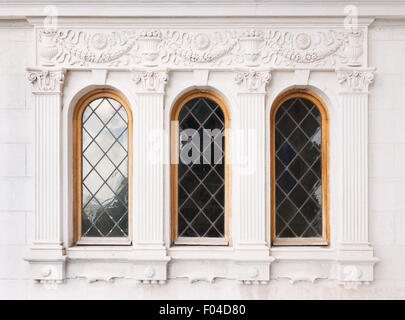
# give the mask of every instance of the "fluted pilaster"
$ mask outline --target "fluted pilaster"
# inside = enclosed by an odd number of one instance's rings
[[[234,141],[236,162],[234,162],[237,182],[236,186],[238,197],[238,202],[234,217],[238,231],[235,235],[235,246],[265,246],[266,242],[265,233],[266,228],[265,191],[265,96],[265,88],[270,79],[270,72],[266,71],[237,71],[235,74],[235,82],[237,86],[239,101],[238,111],[239,123],[235,137],[241,141]]]
[[[61,195],[61,135],[61,105],[62,89],[64,78],[64,71],[60,69],[28,69],[28,77],[32,91],[35,116],[35,164],[36,168],[35,185],[35,212],[34,239],[27,259],[33,266],[34,279],[44,282],[59,282],[64,280],[64,263],[65,259],[62,238]]]
[[[343,118],[343,126],[342,130],[343,138],[343,209],[341,224],[340,242],[348,244],[368,244],[368,142],[368,87],[373,79],[373,75],[372,70],[351,68],[352,69],[340,69],[337,71],[338,81],[341,85],[340,97],[341,101]]]
[[[136,245],[154,245],[163,246],[163,226],[164,198],[163,189],[164,185],[163,178],[163,161],[164,139],[163,132],[164,110],[163,100],[164,96],[164,90],[167,79],[167,73],[163,71],[133,71],[133,79],[135,84],[137,95],[137,103],[135,107],[134,132],[134,143],[135,147],[134,156],[134,181],[137,187],[134,190],[134,241]]]
[[[337,275],[339,282],[347,288],[352,288],[364,283],[368,283],[373,280],[374,264],[379,260],[373,256],[373,247],[369,244],[368,225],[368,88],[373,80],[373,69],[359,68],[345,68],[337,70],[337,80],[341,86],[340,99],[342,110],[342,127],[343,143],[342,147],[343,163],[343,211],[341,215],[340,226]]]

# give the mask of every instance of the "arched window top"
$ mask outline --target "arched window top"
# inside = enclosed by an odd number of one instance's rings
[[[328,118],[327,109],[322,99],[312,92],[305,90],[291,90],[279,97],[275,102],[271,111],[271,137],[272,165],[271,169],[272,189],[272,240],[275,245],[323,245],[328,244],[329,233],[328,218]]]
[[[130,195],[131,179],[130,168],[132,129],[132,115],[127,101],[122,95],[115,91],[106,89],[91,92],[83,97],[77,105],[74,115],[74,147],[75,207],[75,237],[78,243],[94,244],[107,243],[128,243],[130,234],[130,213],[131,202]]]
[[[180,113],[184,106],[190,101],[194,99],[203,98],[207,100],[212,101],[221,109],[227,122],[231,120],[230,112],[226,101],[221,95],[213,91],[209,90],[202,90],[196,89],[187,92],[177,99],[176,103],[175,103],[171,113],[171,120],[176,122],[179,118]]]
[[[227,131],[230,122],[228,109],[223,98],[214,92],[208,91],[193,90],[180,97],[173,108],[171,119],[176,125],[171,137],[172,149],[172,165],[171,169],[172,193],[171,201],[172,205],[172,239],[175,244],[229,244],[230,240],[229,225],[230,214],[229,199],[229,171],[227,159],[228,142]]]

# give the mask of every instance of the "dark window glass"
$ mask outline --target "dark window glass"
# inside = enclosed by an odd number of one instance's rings
[[[321,115],[316,105],[304,98],[293,98],[284,102],[277,111],[275,118],[275,169],[276,193],[275,197],[276,213],[276,236],[279,238],[322,237],[322,146],[322,131]]]
[[[224,157],[224,135],[225,123],[224,114],[220,106],[210,99],[202,97],[191,100],[185,104],[179,114],[179,141],[178,188],[178,237],[224,237],[224,223],[225,213],[224,204],[225,180]]]
[[[99,98],[90,103],[83,112],[82,123],[82,237],[128,237],[128,116],[124,107],[114,99],[108,98]]]

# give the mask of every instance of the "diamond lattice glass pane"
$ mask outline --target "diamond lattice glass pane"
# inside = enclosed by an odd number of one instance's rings
[[[185,104],[179,114],[179,136],[180,143],[178,173],[178,236],[183,237],[224,237],[224,199],[225,171],[223,163],[224,159],[224,138],[225,120],[223,110],[213,101],[206,98],[196,98]]]
[[[280,238],[293,238],[318,237],[322,236],[322,147],[321,116],[317,107],[309,100],[302,98],[295,98],[285,101],[278,110],[276,116],[275,132],[276,150],[275,159],[276,197],[275,201],[276,207],[276,236]]]
[[[83,138],[82,143],[82,178],[82,237],[128,237],[128,116],[123,106],[116,100],[109,98],[100,98],[90,103],[83,112],[82,125]]]

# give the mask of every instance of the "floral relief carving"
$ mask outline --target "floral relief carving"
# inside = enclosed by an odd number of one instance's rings
[[[344,89],[351,91],[358,92],[367,92],[369,85],[373,82],[374,78],[374,73],[370,70],[358,70],[356,69],[352,70],[348,69],[346,70],[337,70],[337,76],[338,82],[342,85]]]
[[[32,84],[33,92],[52,92],[59,93],[64,80],[64,72],[60,70],[59,71],[41,70],[29,70],[27,75],[28,81]]]
[[[171,66],[194,66],[198,65],[225,66],[238,66],[242,65],[251,66],[263,65],[270,66],[297,66],[301,65],[322,66],[361,66],[363,62],[363,49],[365,45],[364,30],[349,31],[344,29],[313,29],[235,29],[199,30],[155,29],[147,30],[133,29],[106,31],[95,30],[69,29],[50,30],[44,29],[38,31],[38,63],[45,65],[86,66],[154,66],[158,65]]]
[[[248,71],[246,72],[236,71],[234,80],[237,85],[244,91],[249,92],[265,92],[265,88],[266,84],[270,81],[271,77],[270,72],[266,71]]]
[[[163,92],[168,79],[168,74],[164,71],[133,71],[132,79],[141,91],[150,92]]]
[[[127,65],[130,63],[128,54],[135,44],[135,35],[131,32],[124,31],[105,33],[90,33],[79,30],[59,30],[53,38],[58,48],[58,52],[54,58],[55,62],[60,64],[86,66],[92,64],[121,65]]]
[[[172,64],[177,65],[181,64],[188,65],[192,65],[196,63],[208,63],[221,64],[221,62],[225,64],[231,64],[232,60],[231,52],[237,44],[237,38],[234,31],[230,31],[207,33],[192,33],[180,31],[167,30],[164,34],[160,48],[162,53],[161,60],[162,64]],[[222,59],[223,58],[227,61],[222,61]]]

